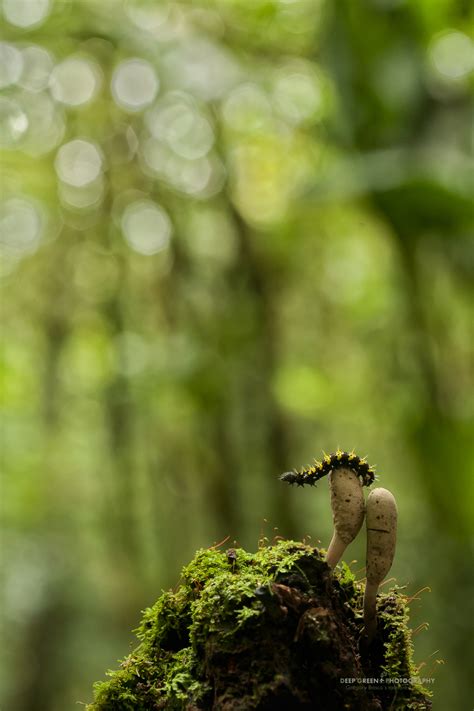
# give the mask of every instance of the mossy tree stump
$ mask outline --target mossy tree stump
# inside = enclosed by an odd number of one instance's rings
[[[175,592],[164,592],[154,606],[146,610],[137,632],[141,644],[122,662],[120,670],[109,673],[110,679],[95,685],[95,702],[88,707],[89,711],[149,711],[161,709],[192,711],[211,709],[222,711],[333,710],[382,711],[386,709],[431,709],[428,693],[417,683],[401,684],[393,680],[416,676],[404,597],[395,589],[378,596],[379,631],[369,651],[361,646],[363,589],[345,564],[332,572],[319,550],[297,542],[282,540],[253,554],[240,549],[225,551],[211,549],[198,551],[193,561],[183,570],[181,583]],[[380,680],[372,684],[356,682],[366,678]]]

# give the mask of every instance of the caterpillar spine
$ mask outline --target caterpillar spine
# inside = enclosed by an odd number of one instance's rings
[[[374,468],[368,464],[365,457],[361,458],[353,452],[347,452],[339,450],[330,455],[324,455],[322,461],[315,460],[313,464],[300,470],[295,470],[285,473],[280,476],[280,480],[285,481],[291,485],[304,486],[306,485],[313,486],[322,478],[327,475],[333,470],[340,468],[348,468],[355,472],[360,478],[362,485],[369,486],[373,483],[375,476]]]

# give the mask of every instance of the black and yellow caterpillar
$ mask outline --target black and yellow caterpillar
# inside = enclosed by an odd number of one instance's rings
[[[361,483],[365,486],[370,486],[373,482],[375,478],[375,473],[373,468],[369,466],[365,457],[361,458],[353,452],[350,453],[339,450],[330,455],[325,455],[322,461],[315,460],[314,464],[300,470],[295,470],[285,473],[280,476],[280,480],[285,481],[292,485],[302,486],[307,485],[314,486],[316,482],[335,469],[340,468],[348,468],[355,472],[361,479]]]

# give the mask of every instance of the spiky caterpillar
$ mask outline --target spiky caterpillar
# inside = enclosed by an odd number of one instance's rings
[[[292,485],[302,486],[307,485],[314,486],[316,482],[328,474],[333,470],[339,468],[348,468],[355,472],[361,479],[361,483],[365,486],[370,486],[373,482],[375,478],[375,471],[370,467],[365,458],[361,458],[353,452],[348,453],[339,450],[331,455],[325,455],[322,461],[316,461],[309,467],[284,473],[280,476],[280,480],[285,481]]]

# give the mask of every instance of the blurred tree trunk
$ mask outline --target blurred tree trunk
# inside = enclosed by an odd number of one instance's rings
[[[292,537],[296,531],[296,524],[294,515],[289,504],[286,489],[274,485],[275,477],[291,468],[288,430],[281,411],[273,392],[273,386],[278,360],[279,341],[275,310],[275,297],[270,267],[267,269],[262,257],[257,254],[254,244],[255,234],[228,197],[228,209],[232,216],[238,237],[239,255],[234,278],[245,281],[250,294],[255,316],[255,325],[252,337],[258,348],[259,354],[259,374],[253,374],[261,386],[259,395],[262,402],[262,413],[265,420],[263,424],[264,437],[262,445],[267,465],[268,487],[271,515],[276,520],[285,536]],[[252,409],[253,403],[248,402],[247,407]]]

